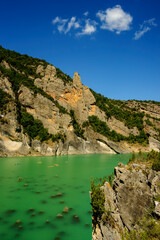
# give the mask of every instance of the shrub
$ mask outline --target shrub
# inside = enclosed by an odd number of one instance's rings
[[[104,202],[105,204],[105,198],[104,191],[105,190],[101,189],[101,185],[100,182],[97,186],[95,183],[95,180],[93,179],[91,179],[91,203],[94,219],[96,221],[101,219],[102,215],[105,211],[105,207]]]
[[[65,84],[73,81],[71,77],[68,75],[64,73],[58,68],[56,68],[56,74],[57,78],[61,78],[59,79],[63,80],[64,84],[67,85]]]
[[[119,100],[112,100],[105,97],[100,94],[98,94],[91,89],[90,89],[96,100],[96,105],[103,111],[104,111],[108,119],[109,118],[112,116],[113,116],[117,119],[125,123],[126,126],[130,128],[136,127],[141,131],[143,128],[143,121],[144,113],[140,112],[130,111],[130,109],[126,107],[123,110],[124,104],[124,102]]]
[[[84,136],[84,128],[83,130],[77,121],[75,117],[75,114],[73,110],[70,110],[70,115],[72,119],[72,124],[74,129],[74,133],[79,137],[85,139],[86,139]]]
[[[43,123],[39,120],[35,120],[32,115],[28,113],[24,110],[23,110],[21,114],[21,123],[24,128],[24,132],[27,133],[33,140],[36,137],[38,137],[39,140],[42,141],[48,140],[50,137],[50,133],[49,135],[48,130],[43,127]]]
[[[8,101],[11,101],[11,96],[5,92],[1,89],[0,90],[0,111],[3,111],[5,107],[6,104],[10,102]]]
[[[52,140],[53,142],[57,141],[58,142],[60,140],[62,140],[63,144],[66,138],[66,135],[64,134],[58,133],[54,135],[52,133]]]
[[[42,142],[47,140],[51,138],[53,142],[59,142],[59,140],[63,140],[61,141],[64,142],[66,137],[64,134],[58,133],[54,135],[48,133],[48,129],[44,128],[43,123],[38,119],[34,119],[32,115],[28,113],[23,109],[21,115],[21,123],[24,128],[24,132],[28,134],[29,135],[31,139],[37,138]]]
[[[148,119],[145,120],[145,121],[147,125],[152,126],[153,126],[153,123]]]

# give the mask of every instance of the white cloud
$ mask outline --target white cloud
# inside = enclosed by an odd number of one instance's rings
[[[55,24],[60,22],[61,21],[59,17],[57,16],[56,18],[52,20],[52,24]]]
[[[141,38],[145,33],[151,30],[151,28],[149,27],[144,27],[143,29],[136,32],[135,31],[134,39],[137,40]]]
[[[134,40],[137,40],[141,38],[146,32],[150,31],[152,26],[157,26],[157,24],[155,22],[155,18],[151,18],[153,19],[146,20],[143,22],[144,23],[140,25],[140,29],[139,30],[135,32],[134,36]]]
[[[85,12],[84,13],[83,15],[85,16],[88,16],[89,12],[87,11]]]
[[[128,13],[124,12],[120,5],[116,5],[115,7],[106,9],[105,11],[98,11],[96,15],[98,16],[102,24],[101,27],[101,29],[105,29],[110,31],[114,31],[118,34],[122,33],[121,32],[121,31],[125,31],[130,30],[130,24],[132,23],[133,17]]]
[[[88,18],[85,22],[85,26],[81,29],[83,30],[75,35],[79,36],[86,35],[90,35],[94,33],[94,31],[95,33],[97,29],[96,26],[97,25],[96,21],[92,21],[89,19]]]
[[[61,19],[61,18],[57,16],[56,18],[52,20],[52,24],[57,24],[57,28],[59,32],[65,32],[65,26],[68,20],[69,19]]]
[[[81,27],[80,26],[80,25],[78,21],[76,21],[76,17],[72,17],[68,23],[67,30],[66,28],[65,34],[69,32],[71,29],[72,28],[76,29]]]
[[[61,19],[61,18],[57,16],[56,18],[52,20],[52,24],[57,24],[57,28],[59,32],[64,32],[65,34],[69,32],[71,29],[72,28],[76,29],[81,27],[80,26],[80,25],[78,21],[76,21],[76,17],[71,17],[71,19],[70,20],[66,19]]]

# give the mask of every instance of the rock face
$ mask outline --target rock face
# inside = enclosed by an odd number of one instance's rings
[[[104,218],[103,215],[99,223],[95,225],[93,220],[93,231],[92,240],[113,240],[122,239],[122,233],[126,229],[129,231],[136,230],[140,230],[137,224],[138,220],[142,219],[149,210],[154,206],[155,210],[154,211],[158,218],[160,215],[160,201],[154,201],[155,197],[160,195],[160,187],[159,189],[160,182],[160,173],[152,170],[148,170],[144,165],[134,164],[129,167],[122,164],[121,167],[115,167],[115,178],[113,182],[113,189],[107,181],[103,186],[105,197],[105,209],[109,214],[108,219]]]
[[[123,106],[123,111],[135,112],[137,114],[142,112],[146,113],[142,119],[143,125],[141,128],[134,126],[127,125],[124,119],[114,114],[114,107],[119,113],[119,103],[112,99],[107,103],[103,102],[104,108],[101,107],[92,90],[82,84],[80,75],[76,72],[74,73],[73,80],[68,76],[55,67],[45,61],[24,56],[17,53],[6,50],[0,47],[1,60],[0,65],[0,92],[9,97],[9,101],[5,101],[0,104],[0,156],[35,155],[50,155],[73,154],[102,153],[126,153],[134,151],[137,152],[140,150],[145,152],[154,149],[160,151],[160,103],[128,101],[120,101]],[[52,142],[51,138],[41,142],[39,135],[33,137],[29,136],[26,125],[21,124],[22,112],[24,110],[37,121],[38,120],[42,122],[44,129],[47,129],[48,133],[53,136],[66,136]],[[92,126],[88,124],[84,125],[92,116],[96,116],[101,122],[101,126],[106,125],[110,132],[107,136],[105,131],[97,130]],[[147,136],[148,140],[143,144],[137,139],[142,136],[140,130],[143,126],[143,132]],[[111,109],[111,114],[113,110],[113,116],[107,115],[105,109]],[[131,136],[135,136],[136,143],[127,140]],[[125,140],[118,140],[114,137],[119,135]],[[12,62],[16,61],[15,67]],[[12,55],[14,58],[10,61]],[[146,114],[150,114],[149,118]]]

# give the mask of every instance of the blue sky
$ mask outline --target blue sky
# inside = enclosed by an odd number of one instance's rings
[[[1,2],[0,27],[0,43],[3,47],[36,57],[44,59],[68,74],[72,77],[76,70],[81,75],[82,83],[88,86],[94,90],[110,98],[126,100],[127,99],[152,100],[160,101],[160,0],[112,0],[90,1],[84,0],[78,1],[68,0],[46,0],[10,1],[6,0]]]

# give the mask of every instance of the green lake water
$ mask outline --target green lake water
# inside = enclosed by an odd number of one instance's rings
[[[93,155],[79,155],[69,156],[47,157],[0,158],[0,240],[83,240],[91,240],[92,231],[91,222],[91,215],[92,217],[89,193],[90,187],[90,181],[91,177],[102,177],[106,175],[110,175],[119,162],[127,163],[130,156],[129,154],[110,155],[108,154],[95,154]],[[66,205],[69,209],[68,213],[61,213]],[[56,218],[57,214],[62,214],[64,218]],[[75,214],[78,218],[74,218]],[[20,221],[16,223],[17,219]]]

